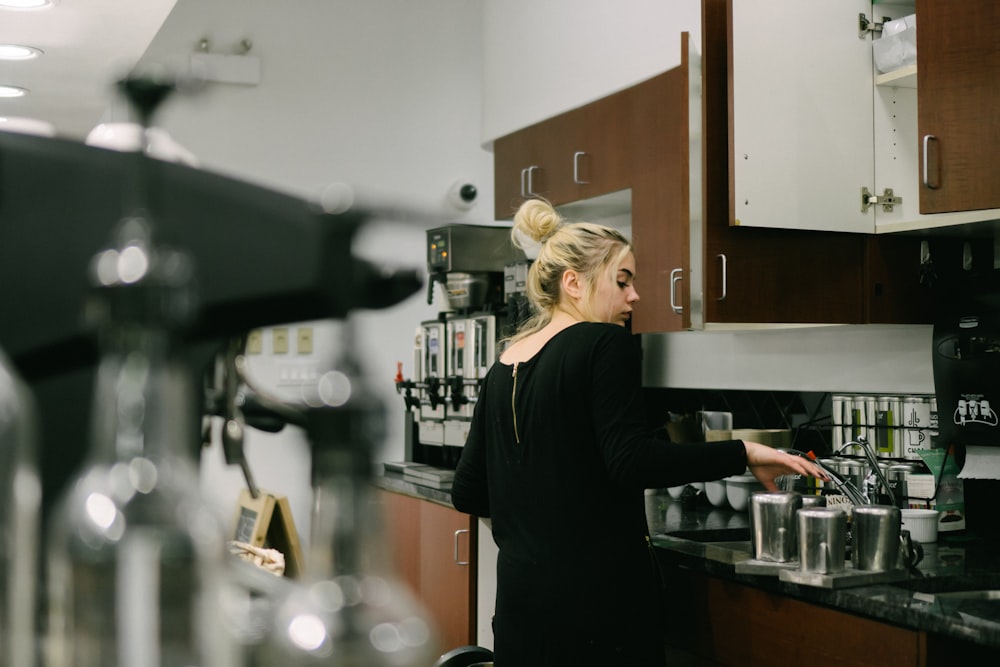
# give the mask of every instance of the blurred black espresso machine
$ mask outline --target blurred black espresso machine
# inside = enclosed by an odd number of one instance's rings
[[[498,341],[512,332],[526,311],[523,292],[527,266],[525,255],[510,242],[510,227],[452,224],[427,231],[428,304],[433,303],[436,289],[444,292],[448,306],[434,319],[421,322],[415,331],[412,379],[404,379],[401,364],[396,380],[397,389],[404,397],[406,408],[406,460],[410,463],[449,469],[455,469],[467,436],[481,381],[496,358]]]

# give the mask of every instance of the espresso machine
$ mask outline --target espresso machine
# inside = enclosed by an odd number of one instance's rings
[[[407,461],[448,468],[455,468],[467,436],[481,381],[497,356],[498,341],[512,332],[507,315],[510,290],[505,288],[509,267],[523,261],[525,255],[510,242],[510,227],[452,224],[427,231],[428,303],[434,303],[435,287],[442,291],[447,305],[436,318],[421,322],[415,331],[412,379],[397,376],[397,390],[404,396],[407,424]]]
[[[356,309],[389,307],[418,291],[423,284],[416,269],[385,270],[354,256],[351,243],[358,230],[376,215],[356,208],[339,214],[326,213],[310,202],[204,170],[144,157],[142,153],[118,153],[69,140],[0,132],[0,334],[0,346],[37,399],[41,425],[43,499],[47,508],[82,461],[86,445],[98,348],[82,312],[88,291],[87,270],[96,251],[105,247],[132,192],[132,179],[144,173],[149,210],[158,223],[162,243],[187,250],[199,268],[198,316],[181,345],[194,374],[204,372],[231,338],[261,326],[325,318],[343,318]],[[190,424],[192,446],[201,446],[201,418]],[[195,414],[201,414],[203,396],[192,396]]]

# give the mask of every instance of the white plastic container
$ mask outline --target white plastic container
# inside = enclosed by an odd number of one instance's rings
[[[875,64],[879,72],[884,73],[891,72],[904,67],[916,64],[916,15],[910,15],[884,24],[881,37],[872,41]]]
[[[705,482],[705,493],[708,500],[711,505],[718,508],[729,508],[729,503],[727,497],[727,483],[725,479]]]
[[[901,510],[901,529],[909,531],[912,540],[922,543],[933,543],[937,541],[938,531],[939,511],[931,509],[905,508]]]
[[[749,500],[752,493],[756,491],[763,491],[764,487],[750,472],[745,474],[725,478],[727,499],[731,507],[737,511],[746,511],[749,505]]]

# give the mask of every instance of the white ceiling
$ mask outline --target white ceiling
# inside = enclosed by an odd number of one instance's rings
[[[0,84],[19,86],[30,92],[22,98],[0,98],[0,117],[28,117],[51,123],[59,135],[82,138],[98,123],[115,98],[113,84],[141,57],[178,0],[58,0],[53,7],[34,10],[0,8],[0,43],[35,47],[44,51],[40,57],[30,61],[0,61]]]

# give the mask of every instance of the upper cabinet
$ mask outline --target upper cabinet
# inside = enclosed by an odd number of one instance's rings
[[[1000,61],[995,18],[1000,10],[992,0],[975,0],[958,6],[930,1],[872,4],[871,0],[774,0],[766,4],[728,1],[730,144],[730,225],[871,233],[918,229],[1000,218],[1000,194],[993,192],[983,174],[991,173],[998,160],[989,138],[996,137],[998,121],[990,114],[1000,94],[988,84]],[[918,65],[916,79],[876,76],[871,45],[878,33],[864,28],[912,13],[917,12]]]
[[[496,218],[509,219],[526,198],[541,197],[560,207],[569,219],[603,222],[628,229],[636,247],[637,285],[641,295],[632,322],[634,332],[679,330],[690,326],[689,239],[691,220],[689,178],[690,152],[688,90],[690,81],[687,54],[682,65],[599,100],[497,139],[494,143]],[[687,34],[681,36],[685,55],[690,48]]]
[[[1000,188],[996,188],[996,174],[1000,172],[1000,119],[996,112],[1000,104],[1000,91],[995,83],[1000,69],[1000,4],[994,0],[967,0],[959,4],[918,0],[916,10],[918,19],[917,40],[917,76],[919,99],[918,125],[920,141],[921,170],[920,210],[924,213],[1000,208]],[[990,217],[999,217],[994,209]]]
[[[525,198],[542,197],[556,205],[594,197],[629,187],[630,153],[631,145],[629,139],[632,96],[625,92],[610,96],[496,140],[494,144],[495,161],[494,182],[497,219],[509,218]]]

